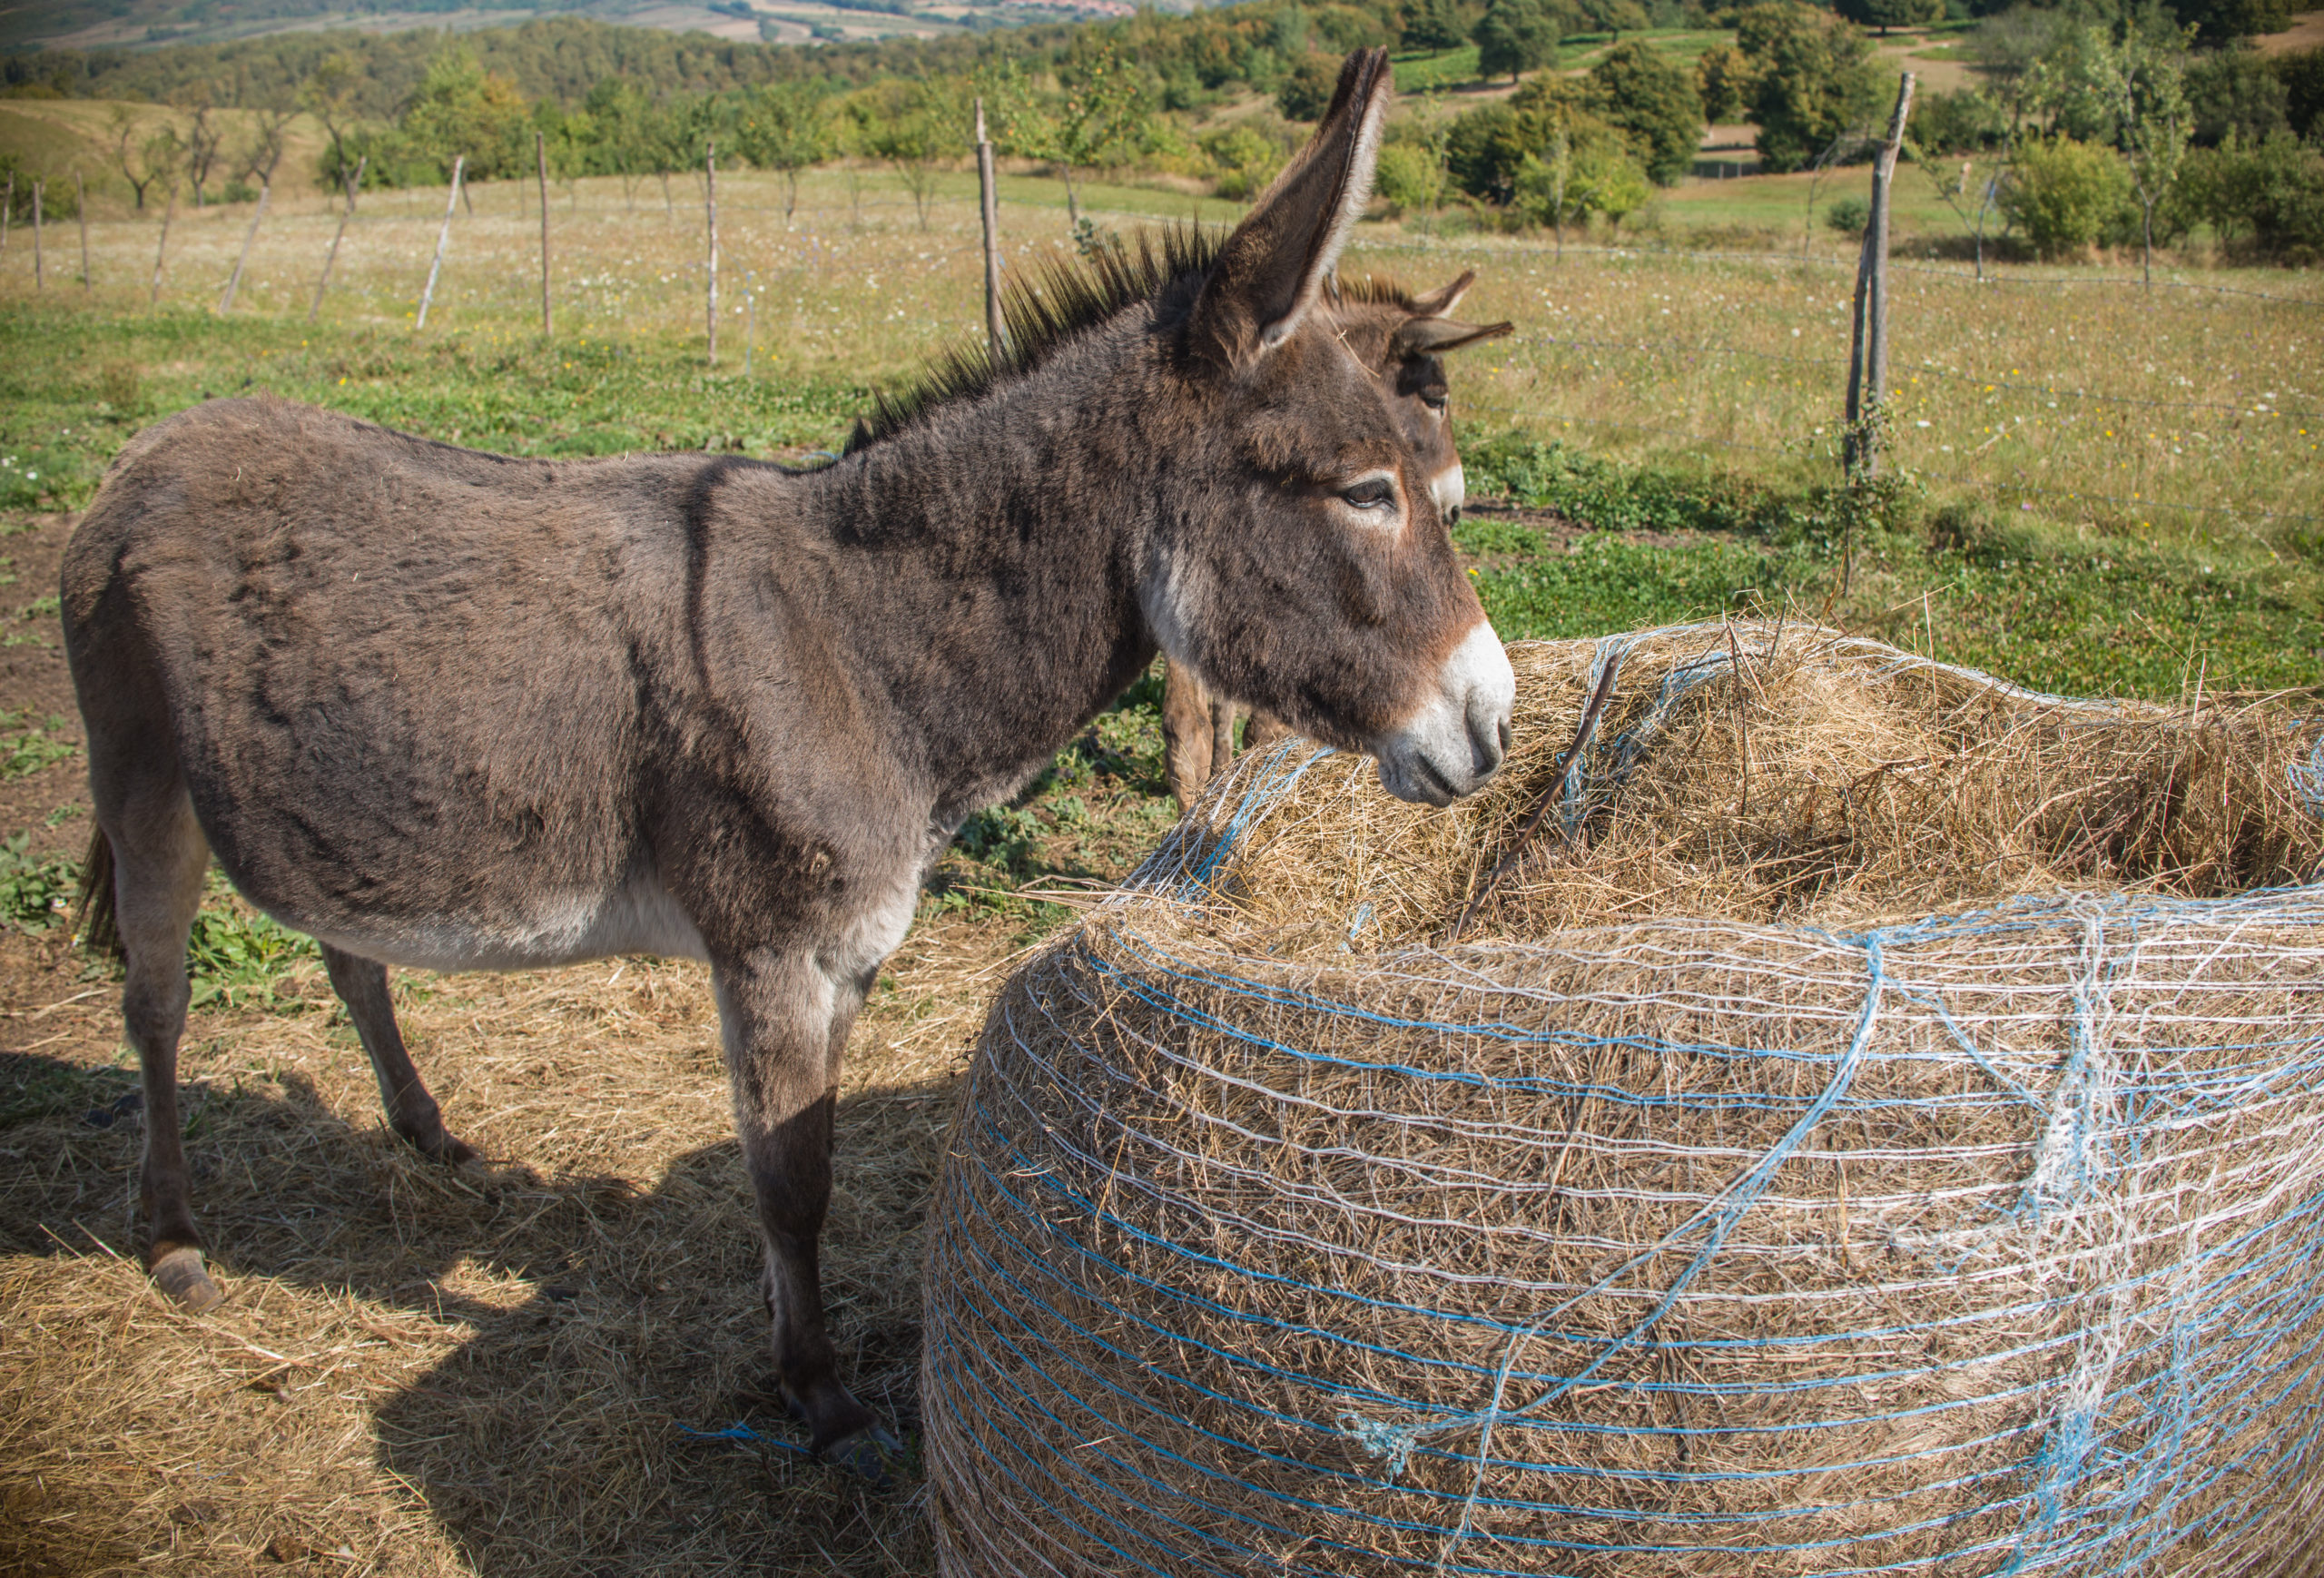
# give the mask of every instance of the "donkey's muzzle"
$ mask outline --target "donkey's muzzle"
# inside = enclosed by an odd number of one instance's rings
[[[1480,790],[1500,767],[1510,744],[1515,689],[1514,676],[1502,646],[1488,622],[1481,620],[1447,659],[1438,677],[1435,692],[1413,715],[1373,744],[1383,785],[1398,798],[1441,806]]]

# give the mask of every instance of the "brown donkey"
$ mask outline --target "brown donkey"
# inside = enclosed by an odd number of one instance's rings
[[[1511,333],[1509,322],[1481,326],[1460,323],[1450,317],[1476,279],[1472,270],[1439,290],[1416,298],[1368,280],[1328,288],[1343,321],[1350,324],[1341,338],[1393,396],[1393,404],[1414,467],[1448,525],[1455,522],[1465,498],[1463,475],[1452,434],[1442,355],[1474,342]],[[1213,695],[1187,666],[1174,660],[1167,662],[1162,718],[1167,784],[1183,811],[1215,774],[1225,770],[1235,755],[1236,700]],[[1249,713],[1245,750],[1259,751],[1290,732],[1279,717],[1263,710]],[[1381,305],[1388,310],[1364,313],[1361,305]]]
[[[1457,561],[1393,388],[1342,338],[1386,322],[1425,339],[1424,311],[1335,298],[1326,282],[1368,192],[1390,85],[1384,51],[1351,55],[1317,137],[1223,242],[1176,236],[1017,296],[1008,365],[958,359],[860,429],[844,459],[813,472],[698,454],[554,463],[474,453],[274,400],[222,401],[176,416],[126,447],[66,551],[61,598],[100,832],[90,865],[126,952],[124,1021],[143,1065],[143,1204],[155,1282],[192,1309],[217,1303],[190,1208],[173,1067],[189,998],[184,950],[211,853],[252,903],[315,939],[374,1066],[394,1129],[431,1157],[472,1165],[410,1063],[392,1017],[386,966],[520,969],[632,952],[698,957],[711,964],[743,1152],[763,1228],[774,1357],[784,1390],[826,1455],[875,1472],[889,1435],[836,1375],[817,1282],[839,1056],[854,1014],[911,917],[921,876],[966,814],[1010,794],[1145,668],[1157,649],[1324,744],[1373,754],[1392,794],[1440,805],[1482,785],[1507,749],[1512,668]]]

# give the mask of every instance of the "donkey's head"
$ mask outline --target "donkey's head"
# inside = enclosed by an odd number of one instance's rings
[[[1217,691],[1276,714],[1315,739],[1376,754],[1384,784],[1400,797],[1442,804],[1482,786],[1506,752],[1514,690],[1512,668],[1448,540],[1462,484],[1445,417],[1442,352],[1509,327],[1472,328],[1447,318],[1471,276],[1421,299],[1334,283],[1335,262],[1368,197],[1390,88],[1385,51],[1351,54],[1317,135],[1227,240],[1170,333],[1180,389],[1199,413],[1166,481],[1156,553],[1141,593],[1162,646]]]

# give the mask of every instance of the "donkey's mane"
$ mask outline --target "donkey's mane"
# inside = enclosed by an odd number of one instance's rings
[[[918,424],[940,409],[980,399],[996,389],[1029,376],[1059,348],[1134,304],[1156,300],[1175,287],[1185,286],[1187,301],[1212,269],[1230,232],[1176,223],[1157,232],[1141,229],[1128,245],[1116,238],[1080,260],[1046,257],[1006,287],[1001,303],[1008,347],[997,356],[988,345],[971,342],[955,346],[937,358],[917,381],[900,390],[876,391],[872,412],[858,419],[844,449],[850,455]],[[1332,292],[1339,300],[1409,304],[1409,293],[1394,282],[1366,278],[1335,282]]]

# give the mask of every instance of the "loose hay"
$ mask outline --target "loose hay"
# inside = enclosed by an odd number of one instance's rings
[[[1520,650],[1519,753],[1490,794],[1446,814],[1387,803],[1360,762],[1288,748],[1242,770],[1106,910],[1017,974],[989,1019],[932,1220],[921,1391],[940,1562],[949,1574],[1542,1573],[1588,1574],[2305,1573],[2315,1565],[2324,1179],[2324,755],[2314,729],[2263,706],[2129,707],[2047,698],[1823,631],[1710,626]],[[1558,759],[1597,676],[1620,659],[1613,706],[1571,776]]]
[[[892,1494],[812,1462],[773,1391],[749,1186],[737,1153],[707,971],[694,963],[631,960],[516,975],[396,975],[404,1030],[457,1129],[493,1157],[494,1178],[479,1184],[425,1160],[387,1132],[369,1066],[319,973],[294,988],[305,1012],[195,1012],[182,1057],[199,1212],[229,1301],[210,1317],[185,1317],[154,1291],[134,1260],[136,1119],[96,1128],[83,1117],[135,1086],[133,1069],[116,1060],[118,985],[84,978],[55,933],[1,939],[0,1143],[0,1574],[76,1578],[109,1573],[358,1573],[402,1578],[725,1573],[923,1574],[933,1568],[911,1465]],[[836,1337],[852,1386],[909,1433],[916,1424],[919,1231],[962,1054],[1015,931],[940,917],[917,928],[855,1031],[839,1106],[835,1196],[822,1260]],[[781,1445],[754,1449],[694,1436],[740,1421]]]

